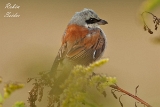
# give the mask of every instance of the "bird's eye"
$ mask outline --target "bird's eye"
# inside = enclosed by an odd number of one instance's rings
[[[101,21],[95,18],[91,18],[87,20],[86,21],[87,24],[91,24]]]

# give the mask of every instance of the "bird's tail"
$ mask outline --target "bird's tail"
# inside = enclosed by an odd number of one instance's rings
[[[57,56],[54,61],[52,65],[51,69],[49,73],[50,77],[54,78],[56,74],[57,69],[59,64],[59,60],[58,56]]]

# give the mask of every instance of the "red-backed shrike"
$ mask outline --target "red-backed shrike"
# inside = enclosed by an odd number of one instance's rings
[[[75,14],[70,21],[68,25],[62,38],[62,44],[57,56],[55,59],[50,72],[51,77],[54,77],[55,79],[55,83],[51,93],[58,95],[60,91],[59,85],[63,83],[68,76],[71,71],[75,65],[82,65],[86,66],[95,61],[101,58],[106,46],[106,36],[102,30],[99,26],[99,25],[103,25],[107,24],[107,21],[100,19],[96,13],[93,10],[84,8],[86,9],[79,12],[76,12]],[[58,70],[59,66],[62,70],[60,71]]]

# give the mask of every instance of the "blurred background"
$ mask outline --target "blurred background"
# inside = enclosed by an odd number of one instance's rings
[[[28,96],[28,92],[32,87],[31,83],[27,84],[26,82],[28,77],[33,77],[37,76],[37,73],[41,71],[49,71],[52,65],[54,59],[61,45],[61,38],[68,23],[75,12],[80,11],[84,8],[89,8],[94,10],[99,16],[99,17],[108,21],[108,25],[101,26],[107,36],[108,43],[107,45],[107,49],[103,57],[104,58],[108,58],[111,60],[102,67],[95,71],[100,72],[107,74],[109,76],[116,77],[118,81],[117,84],[121,87],[130,92],[133,93],[135,92],[135,87],[139,84],[138,92],[138,96],[150,104],[154,107],[158,107],[160,104],[160,84],[159,86],[160,78],[160,43],[157,42],[160,35],[160,28],[151,35],[147,31],[145,32],[143,28],[143,25],[139,19],[140,15],[139,10],[144,0],[98,0],[100,1],[92,0],[87,0],[89,1],[81,0],[82,1],[74,0],[75,1],[69,0],[68,1],[62,0],[61,1],[55,0],[1,0],[0,3],[0,75],[3,79],[4,82],[13,81],[23,82],[26,87],[16,92],[5,102],[4,107],[10,107],[17,101],[24,101],[28,105],[27,101]],[[120,107],[119,102],[111,94],[109,88],[106,100],[108,106],[116,107]],[[127,96],[125,96],[121,99],[125,107],[129,106],[134,107],[135,100]],[[7,13],[6,12],[18,13],[21,16],[18,18],[7,18],[3,16]],[[6,3],[16,4],[21,7],[18,9],[5,9]],[[147,17],[146,23],[147,22],[151,29],[155,29],[152,25],[152,17]],[[151,12],[160,17],[160,7]],[[47,103],[39,103],[37,107],[44,107]],[[139,104],[138,107],[143,107],[143,105]],[[1,87],[0,90],[2,93],[3,89]],[[5,84],[1,84],[2,87]]]

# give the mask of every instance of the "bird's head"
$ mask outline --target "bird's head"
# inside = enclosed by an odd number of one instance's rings
[[[85,7],[85,9],[79,12],[76,12],[75,14],[70,21],[69,24],[76,24],[80,26],[86,26],[84,27],[94,28],[100,26],[98,25],[103,25],[108,24],[107,21],[104,20],[98,17],[98,15],[92,10],[90,9],[86,9]]]

